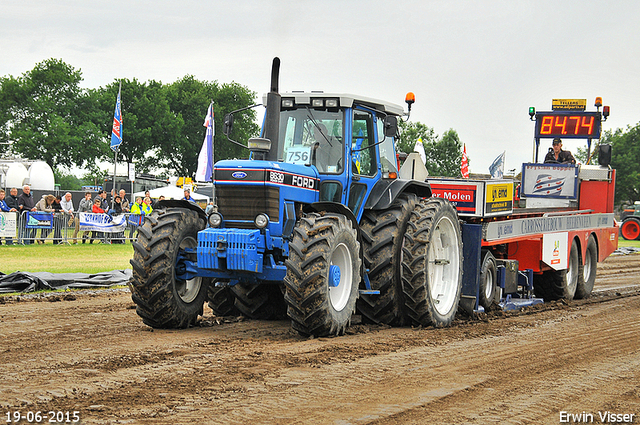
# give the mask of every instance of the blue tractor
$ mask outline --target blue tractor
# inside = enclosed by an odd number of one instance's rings
[[[421,179],[399,178],[403,173],[414,177],[416,167],[425,166],[419,161],[408,162],[398,171],[394,142],[398,136],[398,119],[405,115],[402,107],[384,102],[345,94],[303,93],[278,94],[279,58],[274,58],[270,91],[266,96],[266,113],[261,137],[248,140],[249,160],[221,160],[214,165],[216,210],[207,216],[197,205],[184,201],[163,201],[144,222],[134,243],[133,274],[130,285],[137,312],[148,326],[160,328],[181,328],[193,325],[207,301],[216,315],[242,314],[254,319],[291,318],[293,328],[305,336],[344,335],[356,310],[364,321],[394,325],[426,325],[447,326],[457,312],[462,282],[462,246],[460,224],[454,206],[441,198],[432,198],[429,184]],[[225,133],[231,141],[233,114],[225,117]]]

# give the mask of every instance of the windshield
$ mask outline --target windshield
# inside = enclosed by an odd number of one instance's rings
[[[305,109],[287,110],[282,111],[280,117],[280,139],[278,156],[279,160],[289,163],[308,165],[315,165],[320,173],[340,173],[343,167],[343,140],[344,128],[342,111],[329,111],[306,108]]]

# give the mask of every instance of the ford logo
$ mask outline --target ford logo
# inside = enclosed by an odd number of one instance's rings
[[[247,175],[246,173],[241,171],[237,171],[237,172],[232,173],[232,177],[236,179],[244,179]]]

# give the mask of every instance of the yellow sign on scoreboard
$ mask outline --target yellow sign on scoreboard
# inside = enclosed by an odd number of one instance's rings
[[[552,99],[552,110],[586,110],[587,99]]]
[[[507,182],[493,183],[487,182],[485,191],[485,213],[489,214],[498,212],[511,211],[513,207],[513,182]]]

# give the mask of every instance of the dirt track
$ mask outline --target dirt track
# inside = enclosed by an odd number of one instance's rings
[[[353,325],[346,337],[306,339],[291,330],[288,322],[217,320],[207,309],[200,327],[177,331],[153,331],[140,321],[127,291],[111,291],[25,300],[7,299],[0,307],[0,421],[6,422],[7,413],[44,411],[41,423],[48,423],[49,411],[78,412],[80,423],[198,424],[202,423],[247,424],[557,424],[568,418],[561,414],[593,414],[593,423],[602,423],[599,413],[612,412],[623,422],[623,414],[633,415],[633,422],[640,424],[640,255],[611,257],[599,266],[595,295],[586,301],[557,302],[516,314],[504,313],[458,319],[450,329],[389,328],[364,325]]]

